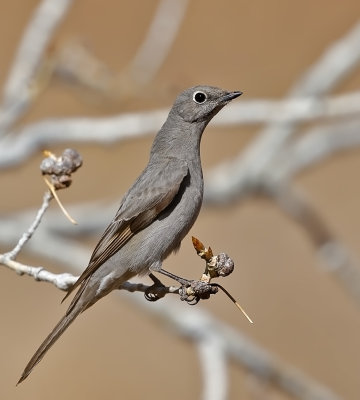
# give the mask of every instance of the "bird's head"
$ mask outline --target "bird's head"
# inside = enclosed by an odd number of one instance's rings
[[[236,91],[230,92],[216,87],[208,86],[195,86],[184,91],[178,96],[174,104],[172,111],[177,113],[184,121],[192,123],[195,122],[209,122],[213,116],[217,114],[223,107],[233,99],[241,95],[242,91]]]

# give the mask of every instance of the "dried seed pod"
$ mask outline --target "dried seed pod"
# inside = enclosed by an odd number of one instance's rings
[[[233,272],[234,268],[234,263],[232,259],[225,253],[221,253],[217,255],[216,260],[216,265],[214,266],[214,270],[215,270],[218,276],[222,276],[223,277],[227,276]]]
[[[195,296],[199,297],[201,299],[208,299],[212,293],[213,294],[214,294],[218,292],[218,288],[206,282],[199,280],[197,281],[192,281],[191,283],[191,287],[193,291]]]

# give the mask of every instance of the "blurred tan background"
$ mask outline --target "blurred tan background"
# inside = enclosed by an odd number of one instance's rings
[[[222,282],[242,304],[256,323],[251,327],[226,297],[220,294],[198,305],[246,335],[280,359],[328,387],[344,399],[360,399],[360,309],[323,267],[308,236],[301,227],[282,213],[272,202],[265,199],[250,199],[227,207],[204,207],[191,233],[218,252],[223,251],[231,255],[237,264],[234,274]],[[346,34],[359,19],[360,5],[358,1],[221,1],[198,0],[189,3],[183,23],[165,62],[150,84],[122,97],[122,88],[132,91],[132,82],[119,79],[119,86],[111,87],[111,93],[101,93],[54,78],[19,122],[18,126],[47,118],[77,116],[108,116],[124,112],[170,107],[175,96],[183,88],[202,83],[246,92],[239,100],[257,98],[282,98],[296,80],[323,52],[331,43]],[[196,349],[117,293],[113,293],[80,318],[52,349],[27,381],[16,389],[15,385],[28,359],[67,308],[59,304],[64,294],[49,284],[35,282],[32,278],[20,277],[2,266],[0,293],[0,399],[160,399],[201,398],[202,379]],[[50,54],[75,38],[87,44],[93,54],[113,71],[122,72],[143,40],[158,2],[79,0],[73,4],[51,43]],[[325,219],[333,234],[359,258],[360,227],[359,150],[355,149],[331,158],[295,178],[319,214]],[[120,198],[145,165],[152,137],[145,137],[109,146],[74,144],[51,147],[52,151],[60,153],[64,147],[74,146],[84,157],[84,165],[75,176],[72,187],[60,195],[66,205],[95,200],[111,203]],[[43,156],[39,152],[20,166],[1,171],[1,214],[39,207],[45,188],[37,168]],[[0,2],[0,82],[4,84],[23,31],[39,1]],[[236,155],[254,139],[260,127],[216,128],[209,126],[203,138],[202,151],[204,174],[211,167]],[[230,389],[229,399],[292,399],[285,392],[252,377],[247,370],[231,362],[229,379]],[[180,253],[168,259],[165,268],[185,276],[196,277],[202,268],[192,248],[190,236],[184,240]],[[57,265],[23,251],[18,260],[31,265],[45,265],[52,271],[66,271],[66,265]],[[341,93],[359,88],[360,73],[353,73],[335,91]],[[83,238],[89,246],[89,257],[97,237]]]

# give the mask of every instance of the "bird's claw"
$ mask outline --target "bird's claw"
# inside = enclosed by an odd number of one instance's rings
[[[165,296],[166,292],[166,288],[164,284],[157,278],[152,274],[148,276],[153,280],[154,284],[146,289],[144,293],[144,295],[145,299],[149,301],[154,302]]]
[[[152,286],[146,289],[144,293],[144,295],[145,299],[149,301],[154,302],[158,300],[163,296],[160,297],[158,294],[153,292],[152,289],[153,289],[155,285],[152,285]]]

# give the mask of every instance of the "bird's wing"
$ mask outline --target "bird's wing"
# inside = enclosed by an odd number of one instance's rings
[[[186,161],[172,158],[169,158],[162,168],[150,165],[147,168],[124,197],[122,202],[116,215],[103,234],[93,252],[87,267],[75,283],[69,290],[63,300],[64,300],[96,270],[107,260],[112,256],[137,232],[150,224],[172,201],[178,192],[181,184],[188,173],[188,166]]]

